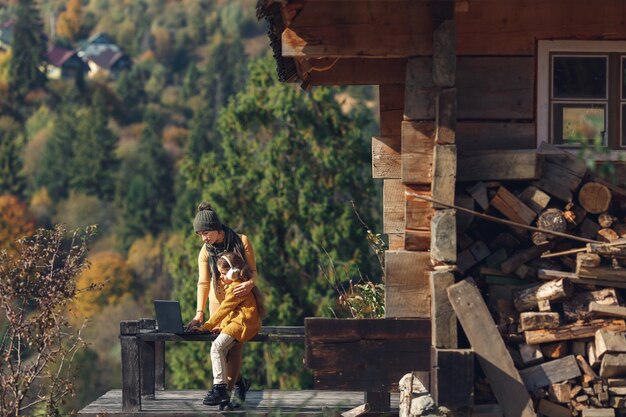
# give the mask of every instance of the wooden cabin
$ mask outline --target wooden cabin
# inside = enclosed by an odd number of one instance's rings
[[[537,159],[535,150],[545,145],[576,155],[591,142],[601,149],[600,162],[615,165],[620,182],[624,184],[623,150],[626,144],[626,2],[617,0],[388,0],[260,0],[257,5],[258,17],[266,18],[280,80],[299,84],[303,89],[336,85],[378,85],[380,95],[380,134],[372,138],[372,177],[383,181],[383,230],[390,240],[386,259],[386,316],[395,317],[428,318],[432,325],[431,391],[438,402],[455,410],[472,405],[472,389],[461,380],[473,378],[472,350],[460,349],[456,316],[447,295],[454,293],[456,265],[467,260],[457,258],[456,212],[448,207],[464,203],[455,193],[461,181],[471,178],[476,164],[506,171],[509,179],[523,178],[536,168]],[[505,416],[535,414],[523,384],[509,392],[509,405],[501,404]],[[499,370],[501,374],[491,385],[505,384],[508,363]],[[476,354],[484,369],[484,356]]]

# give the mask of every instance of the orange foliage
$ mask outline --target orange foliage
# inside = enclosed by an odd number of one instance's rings
[[[0,195],[0,250],[6,250],[10,253],[15,253],[17,247],[15,242],[20,238],[31,235],[35,229],[35,225],[31,215],[28,210],[27,206],[16,197],[9,194]]]
[[[77,282],[77,287],[79,290],[94,285],[101,287],[99,291],[92,291],[82,292],[79,296],[76,305],[79,312],[86,316],[92,316],[99,313],[106,306],[115,305],[130,297],[134,297],[136,289],[134,275],[132,270],[121,255],[115,252],[108,251],[95,254],[89,257],[90,267],[81,274]]]
[[[60,14],[57,22],[56,29],[57,35],[63,38],[73,41],[80,32],[82,7],[81,4],[81,0],[68,0],[65,11]]]

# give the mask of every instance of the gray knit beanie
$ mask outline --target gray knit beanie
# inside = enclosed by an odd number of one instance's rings
[[[211,205],[207,202],[202,202],[198,207],[198,211],[193,222],[195,232],[205,231],[209,231],[222,230],[222,225],[219,218],[217,214],[213,209]]]

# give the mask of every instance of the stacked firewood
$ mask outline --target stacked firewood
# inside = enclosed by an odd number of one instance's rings
[[[584,416],[626,415],[626,312],[621,293],[626,287],[626,221],[624,207],[626,190],[590,174],[584,163],[571,154],[545,146],[537,155],[536,163],[542,165],[534,178],[510,178],[510,174],[486,171],[483,177],[472,171],[472,178],[481,180],[461,182],[457,184],[457,268],[461,277],[472,277],[481,289],[523,381],[535,400],[538,413],[551,417]],[[476,385],[476,401],[489,394],[488,380],[478,378]]]

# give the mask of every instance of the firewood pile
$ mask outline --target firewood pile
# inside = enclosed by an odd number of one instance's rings
[[[460,277],[472,277],[480,288],[490,311],[539,414],[553,417],[626,415],[626,308],[622,296],[626,283],[626,190],[590,174],[585,164],[574,155],[544,145],[536,154],[535,166],[528,169],[517,167],[486,169],[481,173],[475,163],[458,173],[456,205],[472,211],[457,210],[457,266]],[[491,390],[487,378],[477,378],[475,390],[476,402],[489,401]],[[493,216],[506,222],[499,222],[485,216]]]

